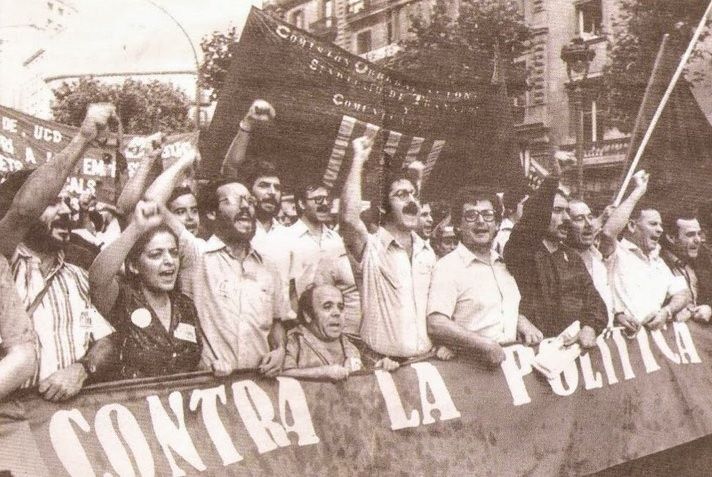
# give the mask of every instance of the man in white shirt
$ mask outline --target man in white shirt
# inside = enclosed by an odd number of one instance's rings
[[[659,212],[651,206],[639,205],[633,212],[623,233],[624,237],[616,247],[614,268],[612,273],[616,321],[632,332],[636,332],[642,324],[652,329],[658,329],[670,320],[691,301],[684,278],[674,276],[661,257],[659,241],[663,233],[662,220]]]
[[[525,317],[519,314],[520,293],[514,278],[507,269],[500,255],[492,249],[492,243],[498,228],[499,218],[495,208],[497,197],[471,189],[463,189],[456,195],[452,208],[451,217],[460,237],[460,244],[451,252],[437,262],[433,273],[428,302],[428,332],[433,340],[449,346],[462,348],[481,356],[488,362],[495,365],[500,363],[505,356],[501,345],[514,342],[519,335],[523,342],[529,345],[538,343],[544,336]]]

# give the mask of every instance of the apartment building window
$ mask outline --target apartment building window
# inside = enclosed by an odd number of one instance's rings
[[[602,122],[603,116],[599,107],[600,105],[596,99],[588,99],[584,101],[583,108],[583,137],[584,143],[593,143],[603,139],[603,128]]]
[[[348,13],[353,14],[357,13],[365,9],[365,1],[367,0],[348,0],[347,7],[347,9]]]
[[[576,7],[577,29],[580,36],[585,39],[600,36],[602,33],[602,24],[603,18],[601,0],[590,0],[588,1],[580,2]]]
[[[300,9],[293,12],[292,11],[290,22],[293,25],[299,28],[304,28],[304,11]]]
[[[365,30],[358,33],[356,37],[356,46],[357,54],[364,54],[372,50],[371,43],[371,30]]]

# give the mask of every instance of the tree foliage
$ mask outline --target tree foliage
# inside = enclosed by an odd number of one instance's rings
[[[225,33],[215,31],[209,36],[204,37],[201,41],[201,47],[203,54],[203,62],[200,68],[200,80],[202,86],[212,89],[211,100],[216,100],[219,92],[225,81],[232,58],[231,46],[237,41],[237,35],[236,30],[233,26]]]
[[[531,33],[519,8],[519,0],[460,0],[459,14],[455,18],[448,10],[452,2],[447,0],[436,0],[429,15],[416,15],[411,18],[410,36],[401,43],[402,50],[388,61],[388,66],[424,81],[460,85],[488,83],[491,79],[495,60],[495,50],[499,53],[500,66],[506,66],[506,77],[511,93],[523,87],[526,73],[523,68],[514,67],[513,61],[528,50]]]
[[[54,91],[55,101],[52,106],[53,115],[55,120],[62,123],[77,126],[81,124],[89,104],[95,102],[110,102],[116,105],[118,114],[122,122],[125,134],[149,134],[160,131],[166,134],[189,131],[195,127],[188,115],[190,104],[188,97],[180,90],[171,85],[154,80],[147,83],[126,78],[123,84],[105,84],[94,78],[80,78],[77,82],[64,83]]]
[[[632,128],[662,39],[667,32],[670,36],[667,44],[681,55],[686,48],[708,4],[708,0],[618,0],[618,14],[614,16],[613,29],[610,36],[609,49],[609,60],[605,76],[605,84],[608,95],[611,125],[627,133]],[[690,70],[687,75],[688,80],[695,81],[702,79],[702,73],[698,70],[694,71]],[[697,56],[706,54],[701,50],[697,50]],[[702,42],[709,33],[704,32]]]

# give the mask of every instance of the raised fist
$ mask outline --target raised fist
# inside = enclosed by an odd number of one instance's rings
[[[145,232],[160,225],[162,221],[162,216],[157,205],[151,201],[139,201],[136,206],[134,212],[134,222],[141,232]]]
[[[89,141],[101,138],[105,138],[109,119],[119,120],[116,111],[115,106],[109,103],[94,103],[89,105],[87,112],[80,129],[80,133]]]
[[[275,118],[276,114],[275,110],[271,104],[266,101],[261,99],[257,99],[252,104],[244,118],[241,127],[249,132],[255,127],[260,124],[267,124]]]
[[[370,155],[373,146],[374,140],[373,136],[365,135],[356,139],[352,142],[352,146],[354,153],[354,159],[359,159],[365,162]]]

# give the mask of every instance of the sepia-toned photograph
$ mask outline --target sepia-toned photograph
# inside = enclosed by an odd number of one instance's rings
[[[710,476],[712,467],[712,0],[0,0],[0,477],[171,476]]]

